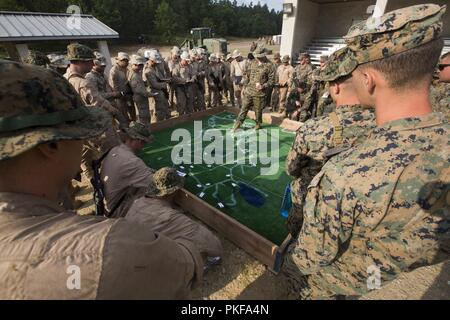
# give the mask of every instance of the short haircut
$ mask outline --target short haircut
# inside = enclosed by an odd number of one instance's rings
[[[450,57],[450,51],[442,55],[441,60],[442,60],[446,59]]]
[[[430,78],[430,81],[440,58],[444,43],[442,38],[439,38],[420,46],[398,54],[379,60],[367,63],[359,66],[360,71],[368,68],[372,68],[382,73],[385,77],[390,87],[394,89],[402,89],[413,86],[412,87],[420,81]]]

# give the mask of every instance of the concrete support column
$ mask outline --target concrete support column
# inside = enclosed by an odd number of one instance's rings
[[[284,0],[284,3],[293,3],[293,13],[289,15],[285,14],[283,16],[282,36],[281,43],[281,48],[280,50],[281,56],[288,55],[292,55],[294,51],[293,47],[294,47],[296,24],[297,24],[298,8],[299,0]]]
[[[107,64],[105,72],[105,76],[106,74],[108,76],[110,71],[112,67],[112,63],[109,48],[107,42],[108,41],[98,41],[97,44],[98,44],[98,48],[101,54],[105,57]]]
[[[314,38],[319,10],[319,6],[318,4],[308,0],[284,0],[284,3],[293,3],[294,11],[292,15],[284,15],[282,40],[281,49],[281,55],[290,55],[294,57]]]
[[[388,2],[388,0],[377,0],[374,10],[373,15],[374,18],[380,17],[385,14]]]
[[[16,44],[16,49],[18,53],[22,63],[23,62],[27,59],[29,53],[29,49],[27,44]]]

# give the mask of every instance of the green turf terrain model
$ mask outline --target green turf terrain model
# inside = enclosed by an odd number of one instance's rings
[[[250,152],[250,143],[237,143],[231,150],[224,140],[222,144],[224,149],[219,158],[224,158],[211,164],[204,160],[204,156],[218,152],[217,148],[213,150],[211,140],[199,138],[194,131],[200,127],[204,130],[200,136],[207,135],[212,130],[223,135],[230,132],[237,117],[233,114],[224,112],[204,119],[196,123],[192,122],[154,133],[154,142],[146,146],[140,156],[150,168],[157,169],[168,166],[174,167],[186,178],[185,188],[195,195],[277,245],[281,245],[288,235],[285,225],[285,220],[280,216],[280,211],[286,186],[292,180],[285,172],[285,160],[294,139],[296,133],[287,131],[275,126],[264,126],[264,134],[253,135],[255,122],[247,119],[243,126],[244,131],[258,138],[258,153]],[[270,167],[265,161],[260,161],[260,157],[273,158],[276,153],[277,169],[269,175],[261,174]],[[184,129],[190,132],[188,141],[181,139],[177,133],[177,129]],[[186,160],[182,163],[173,163],[174,155],[179,155]],[[277,140],[277,150],[273,149],[270,142],[272,137]],[[266,146],[266,148],[260,148],[259,142]],[[186,153],[180,151],[184,146]]]

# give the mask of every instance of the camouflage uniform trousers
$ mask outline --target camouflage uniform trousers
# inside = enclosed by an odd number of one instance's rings
[[[152,108],[151,108],[153,112],[152,116],[152,120],[156,121],[157,122],[163,121],[171,118],[171,116],[169,108],[169,102],[166,98],[166,97],[165,93],[161,90],[154,90],[151,92],[158,93],[158,95],[154,97],[154,103],[152,104]]]
[[[225,87],[224,92],[223,92],[226,99],[230,104],[231,102],[232,107],[235,107],[235,97],[234,86],[232,82],[232,81],[227,79],[225,82]]]
[[[185,84],[187,85],[180,85],[176,87],[177,107],[177,111],[180,117],[181,116],[186,114],[190,114],[193,112],[194,100],[194,89],[193,85],[189,84]]]
[[[277,112],[279,110],[280,100],[280,89],[278,88],[274,88],[272,94],[271,102],[270,107],[273,112]]]
[[[237,102],[237,106],[240,110],[242,108],[243,92],[243,87],[244,86],[240,85],[233,84],[234,88],[235,101]]]
[[[258,124],[262,124],[262,122],[263,110],[265,106],[266,96],[257,96],[245,95],[244,98],[243,102],[243,106],[236,122],[242,124],[245,120],[249,111],[253,107],[255,112],[256,118],[256,123]]]
[[[213,86],[209,86],[209,94],[210,92],[209,99],[209,104],[211,107],[212,108],[220,107],[224,104],[222,104],[221,93],[220,89],[216,86],[215,85]]]
[[[139,96],[135,96],[134,98],[134,102],[136,107],[138,111],[138,116],[139,122],[145,125],[150,125],[151,123],[151,117],[150,112],[149,99],[145,97]]]
[[[282,113],[286,111],[286,104],[289,91],[289,88],[287,87],[280,87],[279,90],[279,112]]]
[[[202,111],[206,109],[205,98],[204,79],[200,79],[200,80],[192,85],[192,89],[194,97],[194,101],[193,105],[194,107],[194,111]]]
[[[120,123],[121,127],[126,128],[130,125],[129,124],[132,120],[132,119],[127,100],[124,98],[120,98],[122,99],[115,99],[114,101],[119,111],[119,116],[118,114],[117,119]],[[136,116],[135,110],[134,112],[134,116]]]

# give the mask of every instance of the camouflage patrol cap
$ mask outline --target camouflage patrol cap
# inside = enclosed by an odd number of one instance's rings
[[[284,63],[288,63],[290,60],[290,56],[289,55],[285,55],[284,57],[283,55],[282,62]]]
[[[260,47],[256,49],[253,53],[254,57],[257,58],[262,58],[266,57],[266,51],[264,47]]]
[[[335,52],[330,56],[323,69],[320,73],[319,77],[321,81],[330,82],[338,80],[338,79],[349,75],[357,68],[358,64],[354,56],[354,53],[347,47],[345,47]]]
[[[130,64],[133,65],[144,65],[146,63],[146,59],[143,57],[139,55],[132,55],[130,59]]]
[[[67,46],[67,60],[72,61],[93,61],[95,58],[94,51],[88,47],[84,45],[82,45],[78,43],[74,43]]]
[[[359,64],[365,63],[382,59],[418,47],[441,37],[442,29],[443,25],[441,19],[446,10],[446,6],[441,6],[433,4],[422,4],[408,7],[393,11],[377,18],[373,17],[352,27],[344,38],[349,48],[353,51]]]
[[[140,140],[148,143],[149,142],[151,141],[152,137],[151,133],[148,127],[138,122],[131,122],[129,126],[129,128],[125,129],[125,132],[133,139]]]
[[[41,144],[54,141],[67,140],[80,140],[94,138],[106,131],[112,120],[106,111],[96,107],[88,107],[83,104],[79,96],[67,80],[55,72],[44,68],[16,63],[4,60],[0,60],[0,112],[0,161],[15,157]]]
[[[67,68],[70,64],[70,63],[66,58],[64,55],[56,54],[51,54],[47,56],[49,58],[50,62],[50,66],[54,68]]]
[[[50,61],[48,57],[44,54],[42,52],[36,51],[32,51],[30,50],[27,57],[24,62],[28,64],[32,64],[33,65],[47,67],[45,66],[50,65]]]
[[[184,178],[179,175],[176,169],[167,167],[159,170],[154,174],[151,182],[147,190],[146,195],[152,197],[161,197],[168,196],[174,193],[184,187]]]
[[[281,54],[278,52],[274,54],[274,59],[281,59]]]

